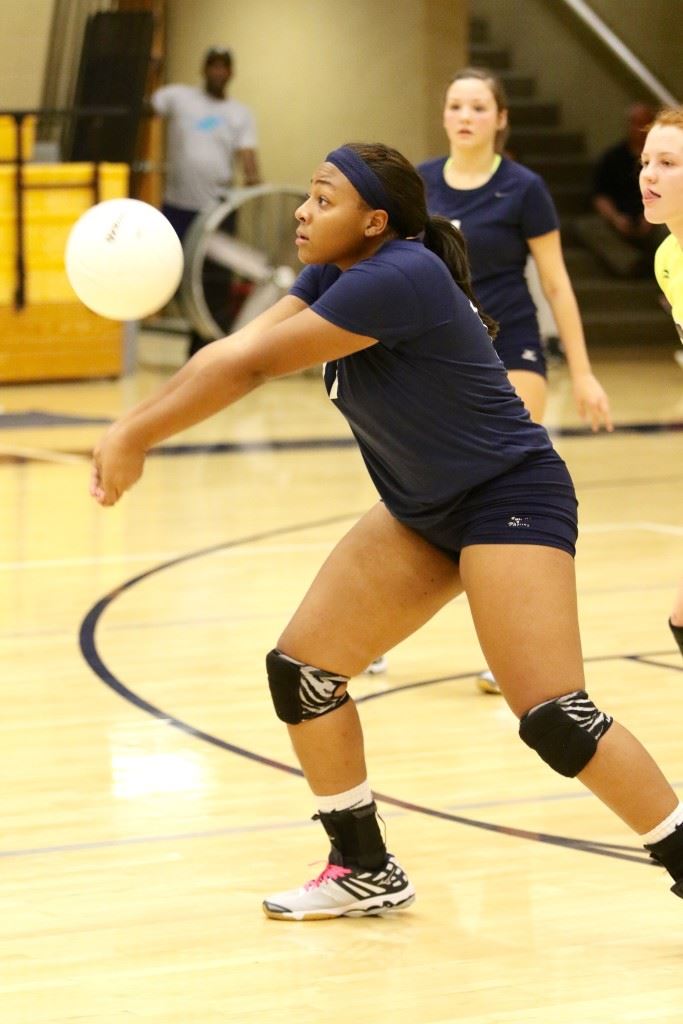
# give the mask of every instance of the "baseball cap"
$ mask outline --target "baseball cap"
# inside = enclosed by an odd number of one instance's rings
[[[216,60],[221,60],[228,64],[232,63],[233,59],[231,51],[227,48],[219,46],[211,46],[206,52],[204,58],[204,65]]]

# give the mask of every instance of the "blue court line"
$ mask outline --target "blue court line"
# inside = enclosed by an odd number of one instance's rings
[[[130,846],[143,846],[148,843],[178,843],[202,839],[219,839],[229,836],[246,836],[277,831],[289,831],[294,828],[317,828],[317,823],[310,818],[288,821],[280,821],[276,824],[263,822],[253,825],[229,825],[223,828],[209,828],[183,833],[159,833],[153,836],[131,836],[121,839],[84,840],[79,843],[60,843],[49,846],[37,846],[21,847],[11,850],[0,850],[0,860],[4,860],[51,855],[62,853],[82,853],[88,850],[110,850]],[[566,800],[594,800],[592,793],[582,793],[549,795],[545,797],[523,797],[511,800],[485,801],[479,803],[450,805],[448,810],[470,810],[480,807],[507,807],[519,804],[553,803]],[[612,843],[593,844],[604,851],[615,850],[631,854],[638,853],[638,857],[630,856],[622,859],[650,862],[641,848]],[[391,819],[404,816],[400,809],[381,816]],[[674,781],[673,786],[677,790],[683,783]]]
[[[64,853],[75,853],[89,850],[106,849],[154,843],[173,842],[198,839],[217,838],[233,835],[285,830],[312,825],[312,820],[263,824],[251,826],[236,826],[219,829],[192,832],[148,835],[141,836],[60,844],[47,846],[0,850],[0,859],[4,859]]]
[[[211,839],[267,832],[286,831],[299,828],[318,826],[311,818],[277,823],[261,823],[256,825],[232,826],[216,829],[109,839],[0,850],[0,859],[13,859],[34,856],[76,853],[92,850],[100,850],[157,843],[188,841],[199,839]],[[487,807],[506,807],[515,805],[559,802],[569,800],[580,800],[593,799],[593,795],[588,791],[571,794],[558,794],[492,801],[485,801],[463,804],[447,805],[448,810],[468,810]],[[600,843],[602,849],[644,853],[639,848],[617,844]],[[382,815],[392,819],[405,816],[400,809]],[[676,790],[683,785],[680,781],[672,784]]]
[[[57,412],[46,410],[33,409],[0,413],[0,430],[40,427],[76,426],[91,425],[110,425],[114,420],[110,417],[103,417]],[[191,453],[196,450],[203,451],[257,449],[262,445],[266,447],[296,447],[300,446],[311,447],[355,443],[352,438],[312,438],[299,440],[259,441],[238,443],[234,444],[227,442],[216,445],[191,445],[167,446],[165,450],[176,448],[184,453]],[[683,420],[670,420],[657,422],[651,421],[616,424],[613,432],[624,433],[656,433],[672,431],[677,432],[683,430]],[[570,427],[547,427],[550,436],[566,437],[595,436],[590,428],[584,425]]]
[[[166,724],[202,741],[267,767],[302,777],[302,769],[238,746],[197,728],[163,711],[130,689],[112,673],[100,656],[95,639],[97,626],[105,610],[115,599],[140,581],[176,565],[220,550],[250,543],[258,540],[313,528],[350,518],[352,514],[279,528],[205,548],[172,559],[135,576],[116,588],[93,605],[82,621],[79,633],[80,648],[85,660],[99,679],[130,703]],[[374,795],[379,802],[438,819],[516,838],[525,839],[603,856],[651,865],[651,860],[642,848],[625,847],[533,831],[482,821],[408,801],[375,791]],[[471,676],[475,673],[462,674],[409,684],[359,698],[359,703],[382,696],[393,696],[403,690]],[[627,659],[638,660],[639,655],[628,655]]]
[[[161,457],[171,456],[233,454],[244,452],[314,450],[356,447],[357,443],[353,436],[269,439],[178,444],[163,444],[150,450],[149,455]],[[628,423],[615,425],[613,433],[619,434],[624,433],[646,434],[676,432],[683,431],[683,421],[669,421],[662,423]],[[560,427],[547,429],[551,437],[561,438],[609,436],[595,434],[587,427]],[[87,454],[87,452],[67,450],[67,454]]]
[[[246,441],[174,444],[161,445],[150,450],[147,457],[174,457],[200,455],[213,455],[287,451],[313,451],[356,447],[356,440],[351,436],[284,439],[265,439]],[[107,425],[114,421],[109,419],[70,417],[46,413],[33,412],[25,414],[27,420],[21,421],[22,414],[0,414],[0,428],[76,425]],[[660,423],[628,423],[615,425],[614,434],[628,433],[645,434],[677,432],[683,431],[683,421],[669,421]],[[596,435],[587,427],[569,427],[547,428],[551,438],[591,437],[607,435]],[[0,454],[0,463],[23,463],[39,461],[39,456],[19,451]],[[85,457],[91,455],[90,448],[60,448],[61,454]],[[628,483],[635,482],[631,478]]]
[[[612,433],[628,433],[645,434],[675,432],[683,431],[683,421],[675,420],[671,421],[615,424]],[[609,436],[604,432],[597,434],[587,427],[579,426],[575,427],[546,427],[551,437],[573,437],[588,436],[592,437],[603,436]]]
[[[84,416],[62,413],[56,413],[40,410],[26,410],[18,412],[0,413],[0,429],[10,429],[78,425],[107,425],[114,421],[110,418],[102,417]]]

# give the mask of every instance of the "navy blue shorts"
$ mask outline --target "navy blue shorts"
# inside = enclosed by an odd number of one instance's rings
[[[562,459],[554,451],[531,457],[505,473],[474,488],[437,522],[425,527],[403,522],[458,563],[463,547],[475,544],[529,544],[559,548],[574,556],[578,531],[577,518],[578,505],[572,480]]]
[[[499,335],[494,341],[494,346],[499,357],[507,370],[525,370],[547,377],[546,359],[537,323],[534,319],[521,324],[515,324],[513,328],[502,328]]]

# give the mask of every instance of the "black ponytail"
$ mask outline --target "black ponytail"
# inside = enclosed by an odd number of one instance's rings
[[[498,335],[499,324],[485,313],[478,302],[473,289],[466,242],[464,235],[446,217],[436,216],[429,216],[424,231],[424,245],[438,255],[447,266],[454,280],[475,307],[492,340]]]

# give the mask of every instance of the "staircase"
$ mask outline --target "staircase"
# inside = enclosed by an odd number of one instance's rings
[[[516,159],[541,175],[549,188],[559,214],[565,260],[581,312],[588,345],[639,345],[657,343],[671,344],[676,340],[673,325],[659,303],[660,294],[654,278],[621,280],[610,275],[593,255],[579,241],[573,229],[574,218],[591,210],[590,193],[592,161],[587,157],[584,134],[562,128],[561,103],[538,98],[535,77],[514,73],[510,48],[501,48],[491,42],[488,22],[482,18],[471,18],[469,37],[469,60],[472,65],[488,67],[500,77],[508,95],[511,132],[507,146]]]

